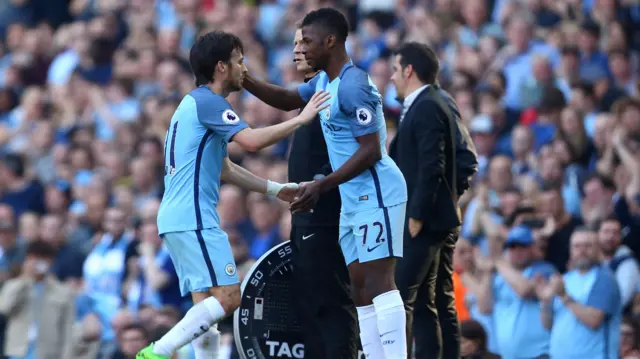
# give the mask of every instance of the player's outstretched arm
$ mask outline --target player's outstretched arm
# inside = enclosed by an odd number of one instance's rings
[[[228,157],[224,159],[221,174],[221,180],[225,182],[233,184],[250,191],[272,195],[276,196],[283,201],[291,202],[298,191],[299,185],[295,183],[290,183],[282,184],[261,178],[240,166],[230,161]]]
[[[279,124],[263,128],[254,129],[248,128],[242,130],[233,136],[232,140],[248,151],[255,152],[267,147],[291,135],[297,129],[301,126],[315,119],[318,113],[329,106],[328,101],[330,97],[330,93],[323,91],[319,91],[312,96],[310,101],[299,115],[292,119]]]
[[[269,84],[263,81],[254,78],[246,72],[244,79],[243,84],[244,88],[262,101],[273,107],[286,111],[291,111],[303,107],[305,103],[297,90],[291,90],[275,85]]]

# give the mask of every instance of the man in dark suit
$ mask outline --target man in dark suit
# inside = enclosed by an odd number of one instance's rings
[[[469,182],[477,167],[475,151],[468,132],[459,119],[459,113],[453,99],[436,84],[439,67],[437,56],[427,45],[416,43],[406,43],[397,50],[392,60],[394,71],[392,78],[404,106],[397,134],[391,144],[390,155],[402,171],[407,182],[408,192],[407,215],[404,242],[404,258],[398,262],[396,269],[396,282],[404,301],[407,314],[407,335],[410,359],[412,350],[412,330],[416,338],[415,359],[436,358],[456,359],[460,357],[459,327],[454,302],[452,275],[452,255],[462,219],[457,199],[469,186]]]

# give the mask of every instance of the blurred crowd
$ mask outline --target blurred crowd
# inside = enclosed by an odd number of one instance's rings
[[[640,312],[640,29],[640,2],[631,0],[151,0],[0,0],[0,311],[3,315],[4,353],[8,358],[134,358],[137,351],[168,330],[189,306],[189,299],[180,297],[175,269],[157,233],[156,216],[163,189],[163,147],[168,123],[182,97],[195,87],[186,55],[198,35],[215,29],[233,32],[243,40],[247,67],[253,75],[287,87],[302,81],[292,61],[292,42],[297,22],[310,10],[328,5],[344,11],[352,26],[347,46],[354,63],[367,70],[383,96],[390,141],[402,107],[390,82],[390,53],[403,41],[423,41],[437,50],[441,61],[440,84],[454,96],[479,153],[479,172],[462,200],[464,222],[455,257],[457,298],[465,349],[500,352],[496,337],[513,318],[496,314],[502,296],[486,304],[478,300],[478,282],[490,266],[499,273],[506,267],[522,271],[539,261],[547,261],[563,274],[585,259],[610,266],[615,273],[626,316],[619,326],[621,358],[640,358],[636,317]],[[284,202],[223,184],[218,211],[242,275],[270,247],[289,238],[290,215]],[[286,182],[288,141],[284,141],[254,155],[230,143],[230,158],[261,177]],[[245,92],[231,94],[228,99],[244,121],[255,127],[271,125],[295,116],[269,107]],[[231,322],[222,323],[223,340],[221,358],[238,357],[232,345]],[[574,249],[573,242],[594,241],[592,250]],[[517,326],[541,325],[536,317]],[[191,358],[189,347],[175,356]]]

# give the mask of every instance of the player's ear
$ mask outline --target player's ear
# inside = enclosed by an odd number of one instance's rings
[[[335,35],[331,34],[325,38],[325,45],[328,49],[332,49],[335,45],[336,43],[336,39]]]
[[[219,61],[216,66],[218,71],[222,73],[225,73],[226,71],[226,65],[223,61]]]

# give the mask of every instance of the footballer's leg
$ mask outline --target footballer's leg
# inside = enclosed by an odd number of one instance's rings
[[[385,359],[384,352],[380,339],[380,334],[378,330],[377,317],[374,305],[367,297],[365,290],[365,278],[362,274],[358,265],[358,253],[359,237],[354,231],[352,222],[353,214],[346,214],[342,213],[340,219],[340,231],[339,242],[347,265],[349,270],[352,297],[357,311],[358,326],[359,326],[362,349],[367,359]]]
[[[218,228],[195,231],[168,233],[163,236],[178,275],[182,294],[191,293],[195,304],[185,315],[183,319],[159,340],[138,354],[138,358],[149,359],[162,359],[169,358],[181,347],[191,342],[194,347],[196,359],[212,358],[216,356],[219,345],[219,334],[215,325],[238,307],[240,302],[240,286],[230,245],[226,234]]]
[[[353,263],[350,267],[350,272],[353,276],[358,277],[357,281],[362,284],[361,299],[363,304],[372,304],[377,320],[377,328],[379,332],[379,339],[386,359],[405,359],[407,355],[406,330],[406,318],[403,302],[395,283],[395,270],[396,258],[402,258],[405,209],[406,203],[393,206],[360,211],[354,214],[353,223],[355,229],[358,257],[358,261]]]

